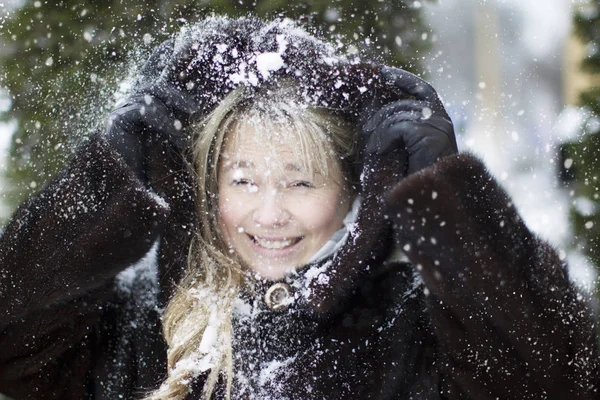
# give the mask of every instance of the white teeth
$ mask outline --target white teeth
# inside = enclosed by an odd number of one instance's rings
[[[270,249],[281,249],[289,246],[294,243],[297,239],[281,240],[267,240],[254,236],[253,238],[256,243],[262,247],[264,247]]]

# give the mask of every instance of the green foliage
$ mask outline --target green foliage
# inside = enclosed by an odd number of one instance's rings
[[[598,38],[600,38],[600,15],[598,12],[598,1],[591,0],[587,2],[584,8],[576,12],[573,19],[575,33],[587,46],[588,53],[581,64],[582,70],[592,73],[597,73],[600,69],[600,49],[598,49]]]
[[[573,163],[570,169],[570,175],[573,180],[572,184],[579,206],[572,208],[570,212],[578,247],[594,262],[598,262],[600,258],[598,243],[600,232],[600,223],[599,216],[596,210],[600,201],[600,161],[597,156],[600,145],[600,136],[596,134],[588,134],[580,142],[566,144],[563,149],[568,156],[566,163]]]
[[[18,125],[10,151],[10,163],[5,177],[11,189],[5,194],[13,207],[57,172],[82,137],[101,127],[112,105],[118,84],[138,67],[152,48],[178,29],[182,20],[194,21],[212,12],[235,16],[252,14],[265,17],[282,16],[303,20],[318,34],[353,45],[359,50],[386,63],[398,65],[419,73],[419,54],[428,48],[428,43],[421,39],[422,34],[430,31],[423,25],[420,10],[412,0],[376,0],[369,2],[354,0],[306,0],[298,3],[279,0],[258,0],[252,3],[241,0],[41,0],[27,0],[22,7],[0,20],[1,65],[0,86],[6,88],[12,100],[12,108],[0,116],[1,121],[15,120]]]
[[[577,206],[571,209],[571,217],[578,246],[584,253],[596,266],[600,266],[600,161],[600,118],[600,87],[593,87],[580,94],[579,104],[589,111],[589,116],[583,125],[579,141],[564,144],[562,149],[566,170],[562,172],[570,183]],[[585,45],[586,54],[581,64],[581,70],[591,74],[600,74],[600,0],[590,0],[574,16],[575,33]]]

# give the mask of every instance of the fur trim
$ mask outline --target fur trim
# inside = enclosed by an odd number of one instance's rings
[[[184,29],[176,39],[172,56],[162,75],[161,85],[174,85],[185,97],[193,98],[194,102],[182,102],[181,107],[185,108],[194,103],[194,109],[186,110],[193,114],[190,121],[197,121],[207,114],[234,88],[244,85],[248,90],[248,96],[252,97],[257,91],[268,90],[268,86],[279,85],[283,77],[299,81],[299,95],[308,104],[334,110],[352,120],[358,120],[360,111],[367,102],[372,102],[374,98],[385,101],[405,97],[391,82],[383,82],[380,73],[380,66],[342,55],[329,43],[309,35],[290,20],[277,20],[270,22],[251,17],[232,19],[225,17],[212,17]]]
[[[97,135],[79,150],[67,169],[60,174],[41,192],[24,203],[13,216],[0,240],[0,263],[5,278],[2,284],[11,286],[11,291],[0,291],[0,316],[3,320],[66,299],[72,298],[93,288],[101,286],[123,269],[143,256],[151,247],[168,215],[168,206],[157,196],[144,188],[102,136]]]
[[[496,397],[506,399],[541,398],[596,398],[599,385],[600,367],[592,316],[569,280],[565,267],[554,249],[530,232],[518,214],[510,198],[476,157],[467,153],[444,158],[432,166],[408,177],[389,193],[388,201],[397,241],[421,274],[429,292],[428,302],[430,313],[442,344],[448,367],[446,373],[452,377],[448,383],[455,393],[465,393],[474,398]]]

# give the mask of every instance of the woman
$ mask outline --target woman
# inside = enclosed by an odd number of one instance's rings
[[[198,211],[203,229],[191,255],[189,272],[163,315],[171,352],[170,363],[175,369],[170,380],[177,383],[190,372],[176,366],[184,360],[184,366],[197,365],[204,371],[209,364],[216,381],[220,365],[229,374],[237,371],[242,359],[248,357],[260,363],[270,361],[247,353],[262,352],[262,348],[244,341],[254,335],[239,334],[255,325],[237,313],[242,309],[252,310],[253,315],[263,312],[272,313],[269,309],[281,311],[294,303],[289,284],[274,283],[283,280],[289,275],[298,276],[297,268],[329,258],[328,241],[351,220],[350,206],[355,195],[352,185],[352,165],[353,131],[349,124],[327,112],[307,107],[296,94],[297,87],[268,87],[249,101],[244,90],[237,90],[225,98],[204,123],[195,150],[199,178]],[[283,330],[276,337],[260,335],[262,340],[278,341],[286,352],[299,352],[298,347],[282,344]],[[206,350],[207,331],[216,330],[220,341],[212,348]],[[256,390],[253,385],[240,381],[234,386],[238,396],[243,392]],[[296,317],[286,311],[281,317],[290,328]],[[272,286],[263,301],[263,293],[257,286]],[[253,379],[256,374],[245,370],[244,380]],[[289,338],[300,337],[297,332],[284,332]],[[187,385],[179,385],[183,394],[188,392]],[[197,339],[180,340],[180,336]],[[156,398],[168,397],[164,392]],[[223,358],[227,353],[232,359]]]
[[[557,253],[527,230],[504,192],[475,157],[456,153],[452,124],[434,90],[419,78],[400,70],[363,65],[336,55],[333,49],[289,24],[215,18],[201,22],[207,29],[185,31],[174,44],[165,42],[148,62],[133,93],[111,115],[106,134],[96,135],[80,149],[64,173],[18,209],[0,240],[0,331],[0,390],[15,398],[74,399],[132,398],[381,399],[596,398],[599,383],[597,341],[590,312],[570,282]],[[147,266],[156,256],[158,269]]]

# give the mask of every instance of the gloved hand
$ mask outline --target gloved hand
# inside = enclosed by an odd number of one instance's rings
[[[186,138],[184,131],[190,112],[195,105],[190,97],[180,91],[178,87],[162,78],[162,72],[170,63],[173,50],[173,44],[171,40],[166,40],[153,53],[141,71],[132,92],[109,116],[106,129],[106,137],[109,142],[123,158],[136,176],[143,182],[147,182],[145,167],[147,154],[146,147],[161,141],[168,142],[177,149],[181,150],[185,144]]]
[[[393,153],[395,157],[400,157],[399,164],[404,166],[404,171],[399,172],[405,176],[420,170],[432,164],[441,157],[457,153],[457,148],[453,125],[436,92],[431,85],[413,74],[397,68],[383,67],[381,71],[382,78],[403,94],[415,98],[399,100],[385,105],[370,115],[362,128],[361,151],[362,165],[368,164],[371,158],[384,158]]]

